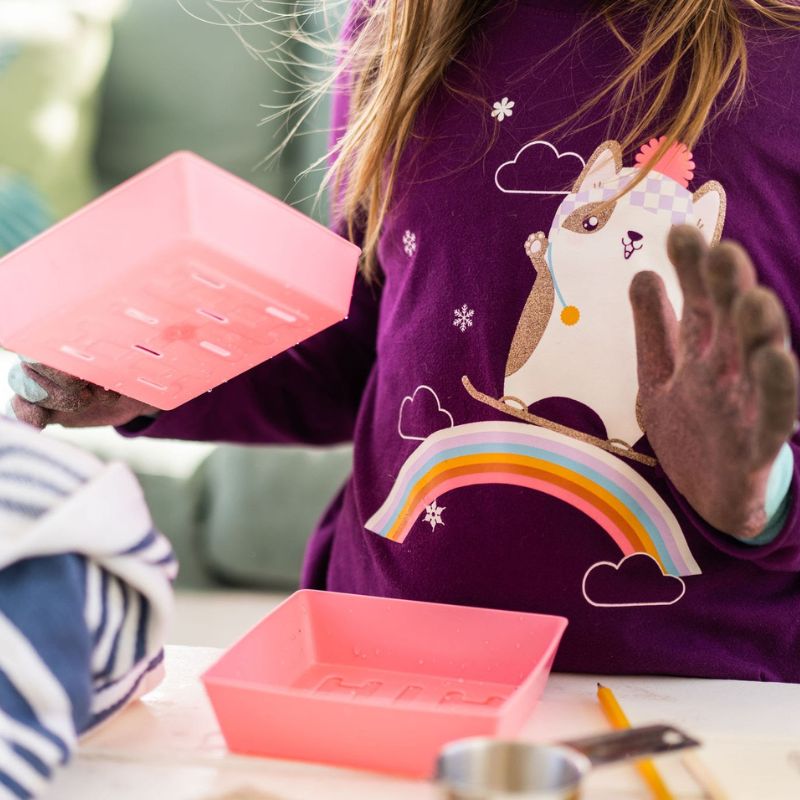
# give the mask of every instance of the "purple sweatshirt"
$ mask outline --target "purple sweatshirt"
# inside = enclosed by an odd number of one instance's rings
[[[560,670],[800,681],[800,530],[795,473],[781,533],[759,547],[738,542],[706,525],[676,492],[656,463],[636,420],[636,363],[628,286],[635,271],[651,269],[662,275],[679,314],[682,299],[664,245],[671,224],[697,224],[711,242],[722,236],[740,241],[754,258],[762,282],[775,290],[786,305],[796,342],[800,315],[796,268],[800,250],[800,110],[795,79],[800,72],[800,36],[752,34],[749,92],[741,110],[712,124],[692,153],[678,147],[608,214],[592,214],[593,206],[625,185],[655,145],[643,140],[640,154],[621,154],[601,117],[602,105],[564,131],[545,135],[618,71],[625,51],[599,20],[575,36],[586,2],[532,0],[492,11],[463,54],[471,71],[453,65],[450,80],[477,93],[483,102],[435,90],[420,113],[416,137],[406,150],[395,201],[381,233],[379,285],[356,284],[350,319],[172,412],[163,414],[143,432],[151,436],[254,443],[355,443],[354,474],[330,507],[309,545],[303,579],[306,587],[565,615],[570,623],[555,663]],[[347,97],[337,99],[335,128],[346,120]],[[634,445],[624,456],[609,451],[608,439]]]

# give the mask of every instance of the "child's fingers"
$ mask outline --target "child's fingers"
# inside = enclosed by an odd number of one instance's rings
[[[643,271],[636,274],[632,281],[629,293],[633,312],[637,354],[639,388],[644,401],[653,390],[667,381],[673,373],[675,366],[677,334],[678,323],[672,305],[668,299],[663,281],[655,272]]]
[[[749,364],[754,352],[766,345],[773,345],[784,349],[788,334],[788,326],[782,305],[773,291],[761,286],[757,286],[739,297],[734,303],[733,316],[745,364]]]
[[[39,362],[32,361],[23,358],[23,368],[29,373],[33,374],[34,377],[38,376],[62,388],[66,389],[78,384],[86,385],[87,382],[82,380],[62,371],[48,366]]]
[[[16,393],[8,410],[17,419],[39,428],[52,424],[57,424],[67,427],[87,427],[125,424],[139,416],[156,414],[157,409],[49,367],[29,360],[25,360],[20,364],[13,367],[9,374],[9,384]]]
[[[47,416],[45,425],[58,425],[65,428],[74,428],[103,427],[110,423],[106,421],[104,409],[99,411],[93,408],[89,408],[74,412],[68,412],[53,410],[46,410]]]
[[[10,410],[12,416],[21,421],[40,428],[55,424],[68,428],[75,428],[123,425],[142,415],[153,416],[158,410],[141,403],[109,392],[104,392],[97,400],[74,411],[68,411],[46,408],[41,404],[34,404],[16,395],[12,398]]]
[[[718,309],[725,313],[730,312],[738,296],[755,287],[757,283],[755,270],[747,253],[740,245],[731,241],[723,241],[709,252],[707,265],[706,282],[711,298]]]
[[[47,398],[48,394],[39,382],[23,369],[23,365],[18,362],[11,367],[8,374],[8,386],[18,395],[31,403],[37,403]]]
[[[11,414],[15,419],[41,429],[45,428],[49,423],[52,412],[37,405],[29,402],[16,394],[10,402],[10,408]]]
[[[667,249],[668,255],[675,268],[684,298],[684,304],[680,328],[680,341],[687,356],[691,358],[700,356],[709,342],[712,322],[712,305],[704,274],[708,251],[708,247],[700,231],[690,225],[681,225],[672,227],[667,239]]]
[[[61,372],[36,364],[22,363],[21,371],[31,385],[37,389],[35,394],[17,391],[16,387],[12,386],[21,397],[44,408],[59,411],[74,412],[92,403],[94,398],[94,393],[92,385]]]
[[[718,371],[722,374],[733,372],[739,368],[740,350],[740,342],[734,319],[734,310],[741,297],[757,285],[755,270],[749,257],[742,247],[732,242],[723,242],[710,251],[707,264],[706,281],[714,309],[712,350]]]
[[[755,387],[758,400],[758,419],[756,429],[756,465],[768,464],[772,461],[780,448],[791,435],[797,418],[798,388],[798,369],[796,360],[792,353],[781,347],[773,345],[767,345],[754,352],[749,364]]]

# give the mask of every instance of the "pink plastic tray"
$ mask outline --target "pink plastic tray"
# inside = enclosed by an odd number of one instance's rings
[[[202,677],[229,748],[238,753],[320,762],[418,777],[430,777],[439,750],[446,742],[472,735],[514,735],[529,717],[542,692],[567,619],[561,617],[303,590],[294,594],[241,639]]]
[[[176,153],[129,180],[0,261],[0,346],[165,410],[174,408],[347,316],[359,249],[276,199],[191,153]]]

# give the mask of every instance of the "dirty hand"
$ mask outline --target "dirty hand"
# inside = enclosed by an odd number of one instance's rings
[[[742,247],[727,241],[709,249],[699,231],[689,226],[676,226],[667,241],[668,254],[675,267],[684,297],[683,319],[678,321],[660,278],[650,271],[635,275],[630,292],[636,329],[640,418],[651,445],[666,475],[701,517],[717,529],[740,539],[757,537],[766,525],[765,499],[768,478],[776,456],[793,431],[797,414],[798,374],[796,359],[787,348],[788,330],[783,307],[773,292],[758,285],[752,263]]]
[[[42,429],[49,424],[59,424],[66,427],[85,427],[126,424],[139,416],[156,414],[158,410],[145,404],[41,364],[24,360],[12,366],[7,380],[15,393],[10,405],[10,410],[17,419]]]

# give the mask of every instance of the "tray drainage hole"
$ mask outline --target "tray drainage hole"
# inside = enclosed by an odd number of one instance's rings
[[[163,385],[142,377],[138,377],[137,381],[149,387],[156,389],[160,391],[166,391],[167,387]]]
[[[156,351],[144,346],[136,344],[132,347],[150,356],[157,358],[162,358],[162,353]]]
[[[207,341],[202,341],[198,344],[203,348],[211,352],[223,357],[229,357],[231,354],[231,352],[225,349],[220,346]]]
[[[225,284],[223,282],[219,281],[197,272],[192,272],[190,277],[194,280],[204,285],[217,290],[225,288]]]
[[[66,354],[79,359],[86,361],[94,361],[95,357],[93,355],[87,354],[76,349],[68,345],[63,345],[60,347],[60,351]]]
[[[224,316],[209,310],[202,308],[197,308],[197,313],[210,319],[218,323],[223,324],[227,324],[229,320]]]
[[[124,311],[126,316],[149,325],[154,326],[160,323],[158,319],[143,312],[135,308],[129,308]]]
[[[288,323],[292,323],[297,321],[297,317],[294,315],[282,309],[273,306],[269,306],[265,309],[266,313],[276,318]]]

